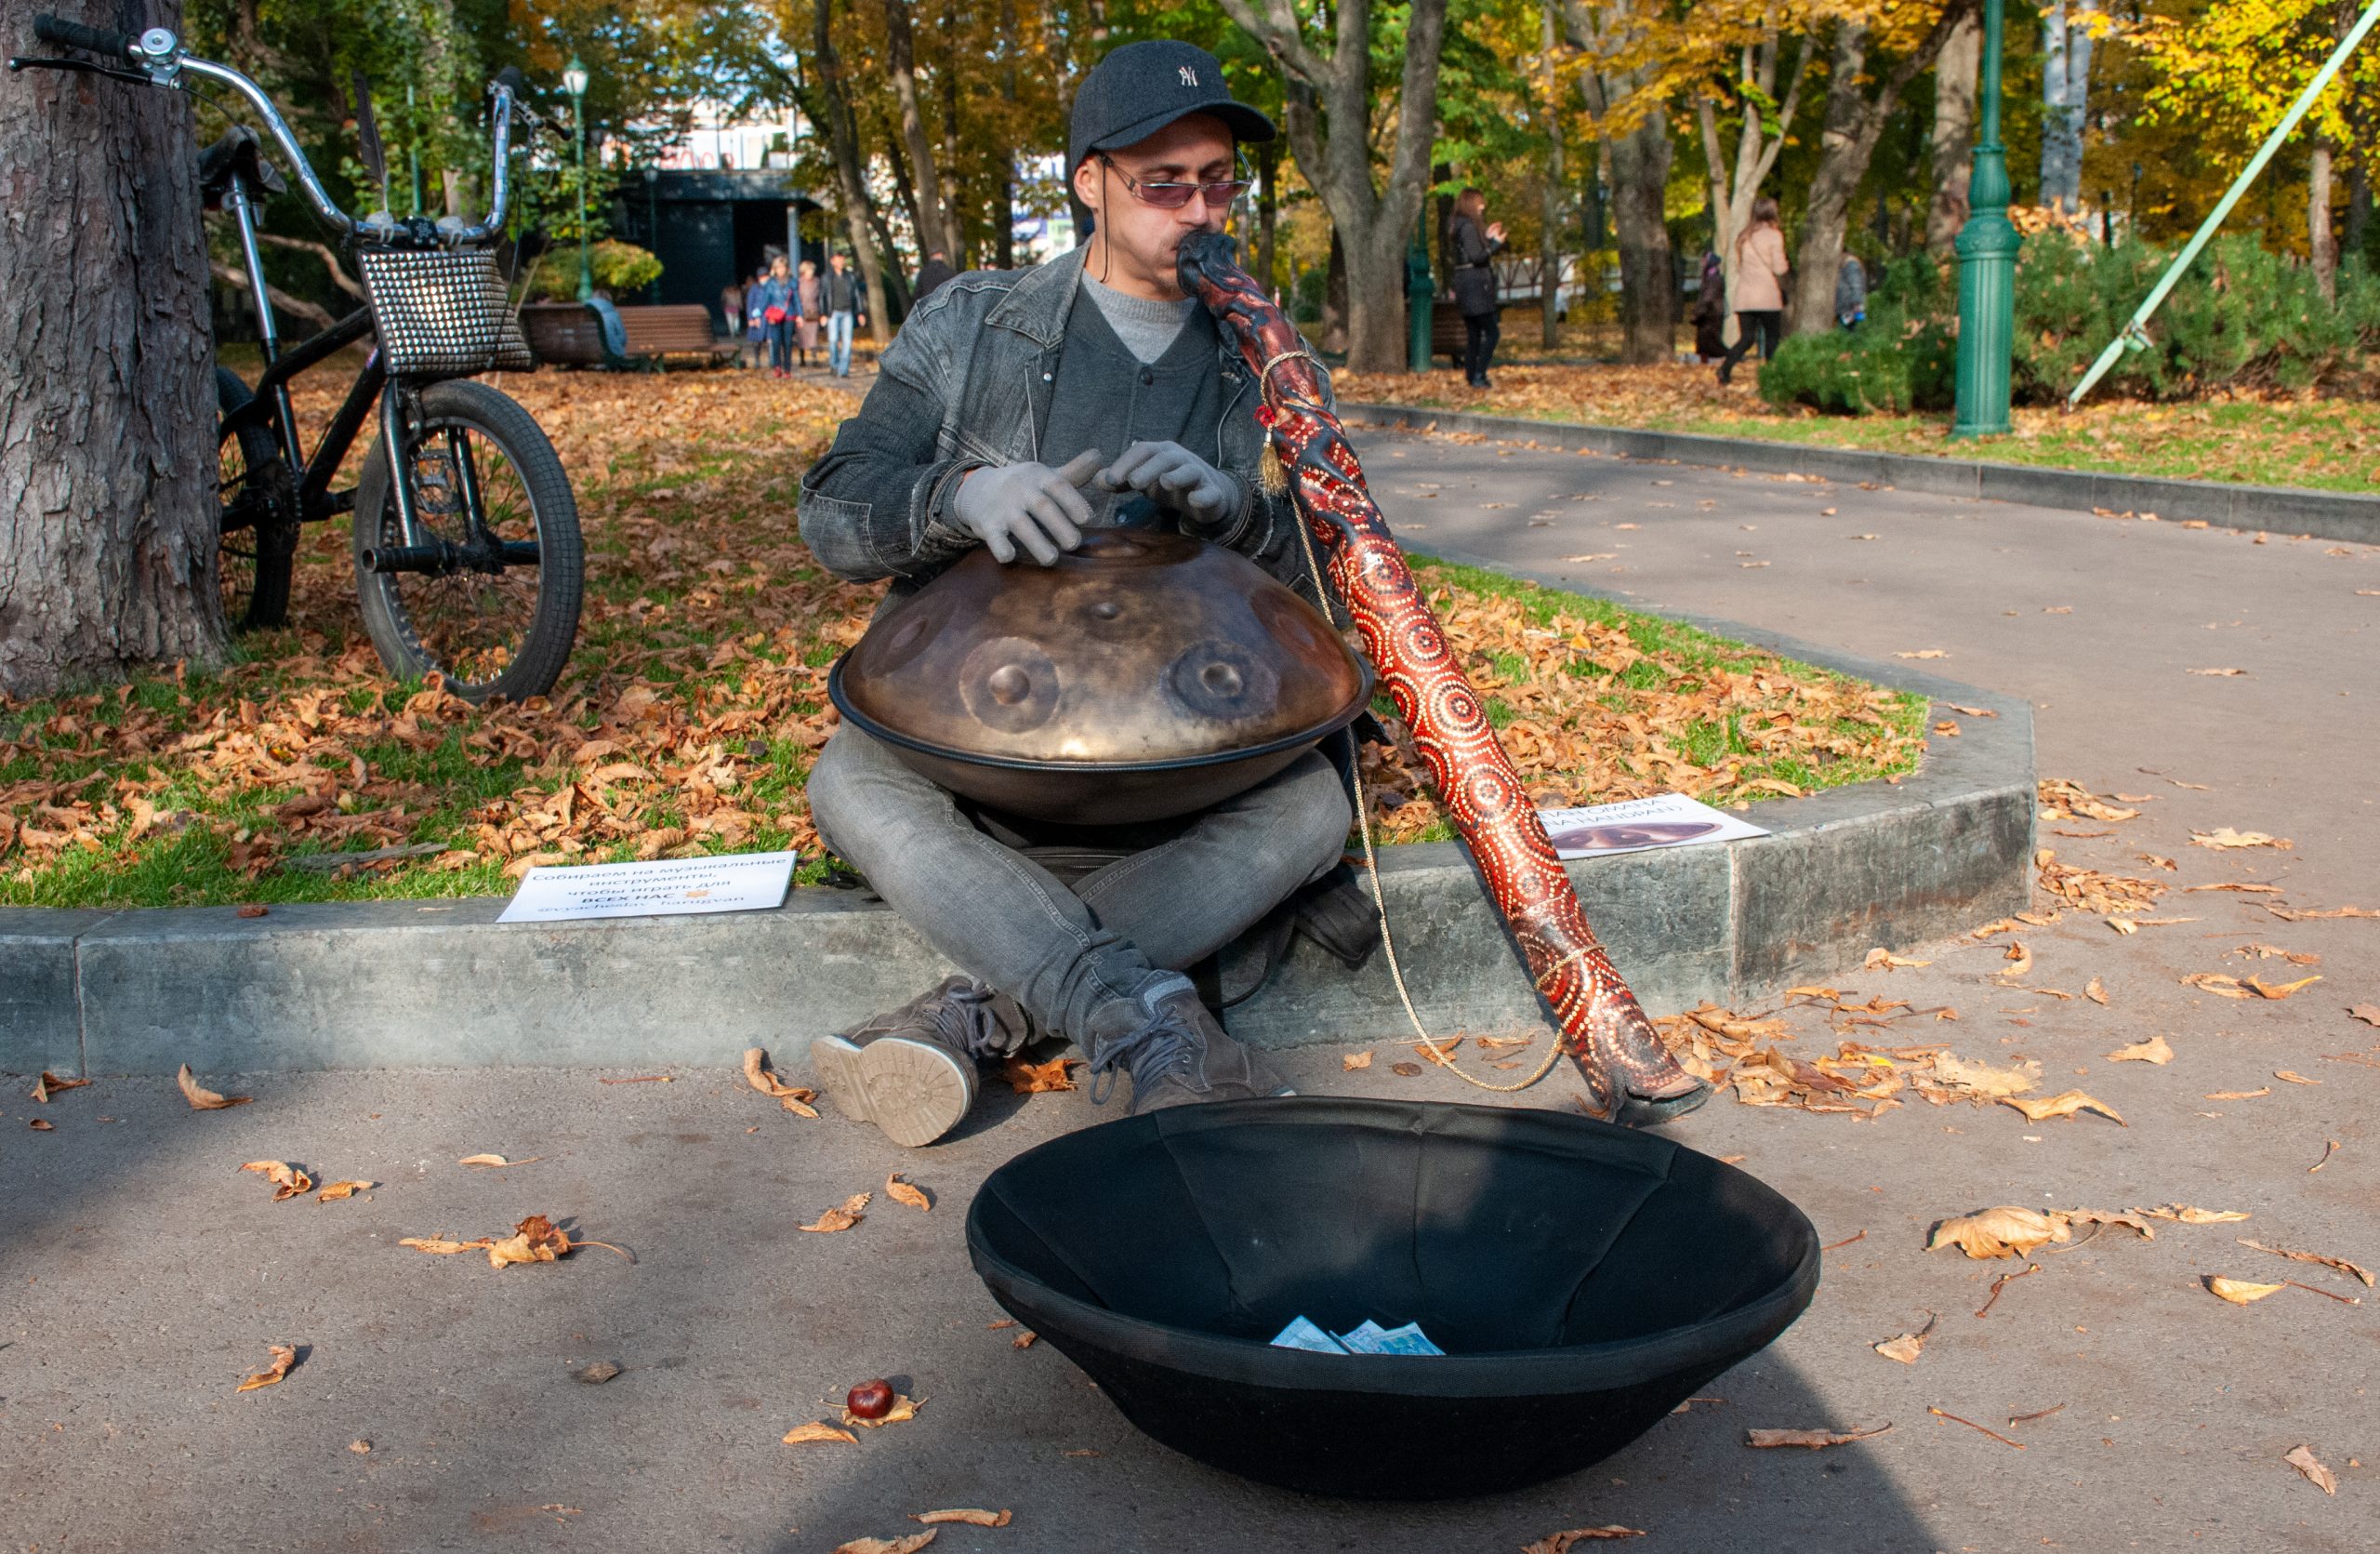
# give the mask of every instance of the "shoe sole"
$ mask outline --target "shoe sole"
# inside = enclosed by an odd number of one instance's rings
[[[976,1075],[954,1056],[932,1044],[897,1037],[878,1038],[863,1048],[837,1035],[816,1039],[812,1045],[812,1064],[821,1088],[846,1118],[875,1123],[893,1143],[918,1149],[945,1136],[965,1117],[976,1095]]]

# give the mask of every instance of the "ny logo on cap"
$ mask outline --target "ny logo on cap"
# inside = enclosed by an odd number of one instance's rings
[[[1194,87],[1198,85],[1197,75],[1194,68],[1187,65],[1178,66],[1178,73],[1182,86]]]

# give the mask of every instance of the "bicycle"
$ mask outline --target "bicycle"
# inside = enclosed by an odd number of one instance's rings
[[[229,86],[256,109],[313,210],[342,237],[366,291],[366,304],[298,344],[283,347],[259,254],[257,217],[260,198],[287,190],[252,127],[236,126],[198,157],[206,206],[229,210],[237,230],[258,322],[264,370],[254,388],[218,362],[219,575],[227,616],[245,630],[285,625],[300,526],[352,511],[352,560],[364,625],[383,664],[400,680],[441,673],[449,691],[471,702],[543,695],[558,679],[575,643],[585,561],[573,491],[557,454],[529,412],[476,374],[535,367],[493,253],[508,205],[509,139],[515,116],[537,122],[512,100],[519,73],[508,70],[490,86],[494,121],[490,212],[483,221],[348,215],[330,197],[270,96],[239,70],[187,53],[172,30],[153,27],[136,37],[41,15],[33,21],[37,40],[99,58],[9,58],[7,69],[51,68],[198,94],[193,79]],[[369,337],[374,347],[310,455],[302,447],[287,386],[294,377]],[[331,491],[335,473],[376,410],[378,434],[353,488]],[[357,113],[367,166],[381,160],[366,98]]]

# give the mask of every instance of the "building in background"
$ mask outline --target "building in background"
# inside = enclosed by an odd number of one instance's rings
[[[663,263],[662,275],[648,296],[626,300],[702,304],[712,312],[715,330],[732,334],[738,325],[720,313],[721,290],[782,254],[825,266],[826,244],[800,236],[801,218],[822,205],[811,192],[795,187],[791,169],[811,126],[790,109],[778,117],[735,118],[721,104],[700,104],[686,133],[660,148],[648,166],[624,171],[610,213],[612,229],[621,239],[651,250]]]

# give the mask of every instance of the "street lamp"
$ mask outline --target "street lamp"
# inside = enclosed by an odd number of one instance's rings
[[[2006,213],[2011,192],[2001,137],[2003,0],[1985,0],[1980,85],[1982,113],[1970,184],[1971,213],[1955,241],[1959,263],[1959,338],[1956,357],[1956,412],[1950,436],[1959,439],[2008,433],[2014,325],[2014,276],[2021,238]]]
[[[572,99],[575,151],[580,275],[577,298],[583,302],[592,299],[594,290],[588,243],[586,184],[586,149],[584,95],[590,80],[583,62],[574,54],[563,70],[562,84]]]

